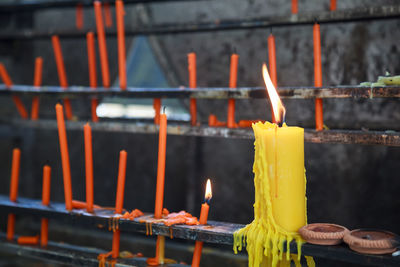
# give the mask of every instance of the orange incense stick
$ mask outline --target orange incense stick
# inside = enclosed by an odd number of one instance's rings
[[[92,139],[92,135],[91,128],[88,122],[84,126],[84,135],[85,155],[86,177],[86,196],[87,212],[93,212],[94,193],[93,190],[93,166]]]
[[[79,2],[76,6],[76,25],[77,29],[81,30],[83,27],[84,22],[83,13],[83,5],[80,3]]]
[[[188,54],[188,61],[189,81],[189,87],[193,89],[197,87],[196,66],[196,53],[192,52]],[[191,121],[191,125],[194,126],[197,124],[197,103],[196,99],[192,98],[190,100],[190,107]]]
[[[161,99],[159,98],[157,98],[153,100],[153,108],[155,112],[154,123],[158,125],[160,124],[160,120],[161,104]]]
[[[55,110],[56,108],[57,121],[59,137],[60,148],[62,164],[63,174],[64,187],[65,201],[66,209],[70,211],[73,209],[72,203],[72,191],[71,178],[70,165],[68,149],[67,137],[65,123],[64,119],[63,108],[61,104],[56,104]]]
[[[94,8],[95,12],[96,22],[98,41],[99,50],[102,75],[103,85],[106,89],[110,87],[109,66],[107,52],[106,39],[103,21],[102,10],[102,6],[101,2],[97,1],[94,1]]]
[[[336,9],[336,0],[330,0],[330,9],[331,11],[335,11]]]
[[[115,209],[115,213],[120,214],[122,213],[123,207],[124,194],[125,182],[126,173],[127,155],[127,151],[123,150],[121,151],[120,152],[119,167],[118,176],[117,187],[116,202]]]
[[[36,236],[22,236],[18,237],[17,242],[18,244],[25,245],[35,245],[39,243],[39,237],[38,235]]]
[[[160,114],[159,142],[158,159],[157,179],[156,190],[156,196],[154,217],[157,219],[161,219],[162,217],[163,202],[164,194],[165,172],[166,152],[167,130],[167,117],[165,113]],[[158,236],[156,246],[156,263],[164,263],[164,256],[165,236]]]
[[[272,82],[275,87],[277,87],[277,80],[276,61],[276,54],[275,43],[275,39],[272,33],[271,33],[268,38],[268,49],[269,67],[269,71]],[[271,118],[272,123],[276,123],[274,115],[272,113],[272,120]]]
[[[24,105],[21,100],[18,96],[13,95],[12,97],[14,104],[15,104],[20,115],[23,119],[27,119],[28,117],[28,113]],[[7,88],[11,88],[13,85],[12,81],[6,69],[2,63],[0,63],[0,76]]]
[[[53,35],[52,38],[52,43],[56,62],[59,80],[60,86],[65,89],[67,89],[68,85],[65,67],[62,52],[60,43],[59,39],[57,35]],[[69,99],[64,99],[65,110],[66,112],[66,116],[68,120],[71,120],[73,116],[72,111],[71,105]]]
[[[111,28],[112,26],[112,15],[110,6],[109,2],[104,2],[103,6],[105,22],[105,25],[107,28]]]
[[[315,23],[313,27],[313,31],[314,51],[314,75],[315,87],[322,87],[322,77],[321,54],[321,48],[320,31],[320,27],[318,23]],[[318,98],[315,101],[315,114],[316,130],[319,131],[323,130],[323,104],[322,99]]]
[[[156,189],[156,196],[154,216],[157,219],[161,219],[162,217],[163,202],[164,194],[165,170],[166,155],[167,123],[167,117],[165,113],[161,113],[160,118],[159,139],[158,156],[157,180]]]
[[[14,202],[17,200],[18,192],[19,177],[20,165],[20,153],[21,155],[20,149],[16,148],[14,150],[13,148],[12,163],[11,173],[10,190],[10,201]],[[14,236],[15,228],[15,214],[9,214],[8,216],[7,231],[7,240],[12,240]]]
[[[87,46],[88,58],[89,80],[90,86],[94,91],[97,87],[97,78],[96,65],[95,44],[95,40],[94,33],[92,32],[88,32],[86,36],[87,38]],[[94,122],[98,122],[98,119],[96,111],[97,107],[98,101],[95,97],[91,101],[91,109],[92,121]]]
[[[8,217],[7,226],[7,230],[6,239],[10,241],[13,240],[15,231],[15,214],[9,214]]]
[[[125,184],[126,170],[127,156],[127,152],[123,150],[120,153],[119,170],[118,174],[117,189],[116,200],[115,213],[120,214],[122,213],[123,209],[124,192]],[[119,255],[120,235],[120,231],[121,230],[117,229],[113,232],[112,251],[112,257],[116,259]]]
[[[42,196],[42,203],[44,206],[48,206],[50,202],[50,194],[51,174],[51,167],[47,165],[46,164],[43,168],[43,175]],[[40,242],[41,246],[47,246],[48,240],[48,219],[46,218],[42,218],[41,221],[41,225]]]
[[[298,12],[298,0],[292,0],[292,4],[291,9],[292,14],[297,14]]]
[[[231,55],[230,70],[230,74],[229,87],[232,88],[237,88],[237,75],[238,63],[239,55],[235,53]],[[235,99],[229,99],[228,102],[228,109],[227,124],[228,128],[233,128],[236,126],[235,119]]]
[[[125,14],[123,1],[121,0],[116,0],[116,18],[117,28],[118,50],[118,54],[119,72],[119,76],[120,88],[125,91],[127,86],[126,61],[125,38],[124,21],[124,16]]]
[[[42,73],[43,61],[42,57],[37,57],[35,61],[34,81],[34,86],[36,87],[40,87],[42,83]],[[36,120],[38,119],[39,109],[39,98],[38,96],[34,96],[32,101],[31,114],[31,118],[32,120]]]
[[[16,148],[14,150],[13,148],[12,163],[11,175],[10,192],[10,201],[14,202],[17,200],[18,192],[19,179],[20,167],[20,161],[21,153],[20,149]]]

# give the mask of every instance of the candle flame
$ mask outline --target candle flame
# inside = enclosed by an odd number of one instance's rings
[[[206,185],[205,197],[205,201],[208,202],[211,200],[212,196],[211,184],[210,179],[208,179]]]
[[[276,123],[279,124],[283,122],[284,120],[286,111],[275,87],[272,82],[268,72],[268,70],[265,63],[264,63],[262,67],[262,71],[264,80],[269,97],[272,105],[273,113]]]

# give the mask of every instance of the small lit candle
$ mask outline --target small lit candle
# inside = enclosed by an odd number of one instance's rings
[[[322,87],[322,77],[321,54],[321,50],[320,29],[320,25],[316,22],[313,27],[313,31],[314,51],[314,71],[315,87]],[[323,130],[323,103],[321,98],[316,98],[315,101],[315,116],[316,130],[319,131]]]
[[[124,9],[124,4],[122,0],[116,0],[115,4],[116,12],[117,31],[118,51],[119,76],[119,81],[121,90],[126,90],[127,86],[126,61],[125,38],[124,19],[125,12]]]
[[[43,61],[42,57],[37,57],[35,61],[34,81],[33,83],[35,87],[40,87],[42,83],[42,73]],[[39,96],[34,96],[32,101],[31,114],[31,118],[32,120],[36,120],[38,119],[39,109]]]
[[[51,175],[51,167],[47,165],[46,164],[43,168],[43,175],[42,196],[42,203],[44,206],[48,206],[50,202],[50,195]],[[46,218],[42,218],[41,221],[41,227],[40,242],[41,246],[47,246],[48,240],[48,219]]]
[[[187,55],[188,57],[188,63],[189,83],[189,87],[193,89],[197,87],[197,80],[196,59],[196,53],[192,52]],[[196,99],[192,98],[190,100],[190,109],[191,121],[191,125],[194,126],[197,124],[197,103]]]
[[[65,89],[67,89],[68,85],[66,72],[64,63],[63,56],[60,43],[59,38],[56,34],[52,36],[52,41],[53,49],[55,57],[57,69],[59,80],[60,86]],[[67,120],[71,120],[73,116],[72,111],[71,105],[69,99],[64,99],[64,103],[66,114]]]
[[[94,1],[94,6],[96,21],[97,33],[100,58],[101,67],[102,75],[103,85],[106,89],[110,87],[109,66],[107,52],[106,41],[102,12],[102,5],[100,1]]]
[[[234,52],[231,56],[230,67],[230,74],[229,87],[232,88],[237,88],[237,77],[238,63],[239,55],[235,53]],[[227,124],[228,128],[232,128],[236,127],[235,118],[235,99],[229,99],[228,102],[228,109]]]
[[[86,179],[86,208],[87,212],[93,212],[94,193],[93,190],[93,163],[92,142],[92,135],[91,128],[88,122],[84,126],[84,135],[85,157]]]
[[[62,164],[63,174],[64,187],[65,203],[67,210],[71,211],[73,207],[72,204],[72,191],[71,178],[70,165],[68,149],[67,137],[64,118],[63,110],[63,106],[60,104],[56,104],[55,110],[56,108],[57,121],[59,137],[60,148]]]
[[[201,207],[201,211],[199,221],[200,224],[207,224],[208,215],[209,211],[209,204],[212,197],[211,183],[209,178],[206,185],[205,200]],[[204,243],[200,241],[196,241],[195,243],[195,247],[192,260],[192,267],[198,267],[200,263],[201,256],[203,244]]]

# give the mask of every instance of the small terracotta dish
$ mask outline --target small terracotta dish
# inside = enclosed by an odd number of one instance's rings
[[[300,228],[299,232],[303,239],[307,242],[312,244],[323,245],[336,245],[342,242],[344,235],[350,231],[342,226],[334,224],[322,223],[315,223],[313,224],[309,224],[301,228]]]
[[[350,232],[345,235],[344,240],[348,245],[351,249],[360,253],[369,254],[382,254],[393,253],[396,249],[396,244],[398,244],[398,238],[395,234],[388,231],[373,229],[358,229]]]

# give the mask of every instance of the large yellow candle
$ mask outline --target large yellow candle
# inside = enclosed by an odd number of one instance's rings
[[[255,190],[254,219],[252,223],[234,233],[234,250],[236,254],[245,243],[249,258],[249,266],[254,267],[264,266],[273,267],[277,266],[284,267],[290,267],[291,261],[295,262],[297,267],[300,263],[301,245],[303,241],[297,231],[307,223],[306,212],[306,181],[304,163],[304,129],[299,127],[289,127],[285,124],[281,127],[276,124],[259,122],[252,125],[255,137],[255,155],[253,169]],[[275,119],[278,123],[282,121],[285,114],[285,110],[269,77],[266,67],[264,67],[264,76],[272,104]],[[294,239],[297,243],[298,255],[290,255],[290,244]],[[306,257],[308,266],[315,266],[312,258]]]
[[[295,232],[300,228],[306,224],[305,181],[304,156],[304,129],[299,127],[289,127],[284,124],[283,127],[279,127],[275,124],[266,123],[266,124],[257,123],[253,127],[256,138],[263,139],[260,149],[266,152],[267,173],[262,174],[270,179],[271,184],[270,197],[272,201],[272,212],[276,223],[286,231]]]

